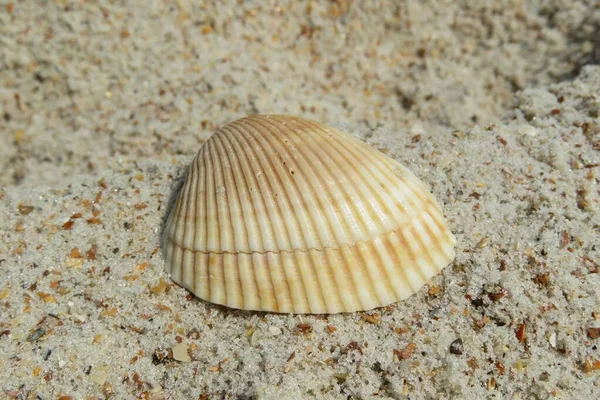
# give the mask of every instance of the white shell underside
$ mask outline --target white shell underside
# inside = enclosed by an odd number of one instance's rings
[[[163,245],[167,269],[174,280],[202,299],[240,309],[296,313],[333,313],[365,310],[390,304],[413,294],[453,259],[455,239],[447,227],[441,209],[424,184],[403,166],[353,137],[312,121],[287,116],[252,116],[234,122],[218,130],[203,146],[191,166],[184,185],[167,221]]]

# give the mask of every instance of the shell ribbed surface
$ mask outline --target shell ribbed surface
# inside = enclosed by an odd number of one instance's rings
[[[364,310],[386,305],[410,296],[453,259],[455,239],[447,227],[441,209],[424,184],[402,165],[351,136],[309,120],[285,116],[251,116],[236,121],[218,130],[202,147],[193,161],[179,196],[168,218],[163,244],[167,269],[174,280],[202,299],[235,308],[289,313],[332,313]]]

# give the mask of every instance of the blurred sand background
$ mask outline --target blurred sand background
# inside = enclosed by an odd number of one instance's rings
[[[20,399],[207,399],[211,398],[262,399],[596,398],[600,392],[600,284],[599,279],[600,75],[598,42],[600,3],[593,1],[193,1],[0,1],[0,360],[0,397]],[[432,187],[458,240],[456,261],[409,300],[374,312],[324,317],[279,315],[234,311],[199,301],[168,280],[159,251],[160,228],[170,196],[188,163],[217,126],[252,113],[285,113],[315,119],[354,134],[406,165]]]

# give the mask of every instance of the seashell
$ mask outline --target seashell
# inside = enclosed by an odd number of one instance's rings
[[[406,168],[354,137],[313,121],[287,116],[250,116],[236,121],[218,130],[202,147],[192,163],[180,193],[167,219],[163,241],[166,268],[174,281],[204,300],[234,308],[285,313],[336,313],[370,309],[387,305],[406,298],[417,291],[432,277],[453,260],[455,239],[447,226],[440,207],[425,184]]]

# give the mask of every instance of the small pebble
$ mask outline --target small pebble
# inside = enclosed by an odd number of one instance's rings
[[[517,132],[522,135],[532,137],[537,136],[538,133],[536,128],[530,125],[523,125],[518,128],[517,127]]]
[[[463,354],[463,350],[464,350],[462,339],[458,338],[451,343],[449,350],[452,354],[461,355]]]
[[[549,342],[552,348],[555,349],[556,349],[557,345],[557,335],[555,332],[551,334],[549,338]]]
[[[255,329],[252,333],[249,339],[249,342],[251,346],[255,346],[258,342],[260,338],[259,330],[257,329]]]
[[[587,329],[587,336],[591,339],[596,339],[600,337],[600,327],[590,327],[588,328]]]
[[[188,353],[188,346],[184,343],[179,343],[172,348],[173,356],[174,359],[178,361],[185,362],[191,362],[191,359]]]
[[[269,327],[269,331],[272,335],[276,336],[281,334],[282,332],[280,328],[274,326],[270,326],[272,327]]]
[[[91,371],[90,376],[93,381],[99,385],[103,385],[106,381],[108,376],[108,372],[107,367],[93,367]]]

